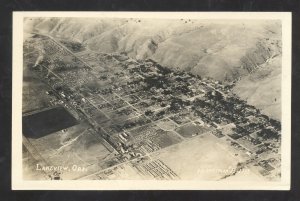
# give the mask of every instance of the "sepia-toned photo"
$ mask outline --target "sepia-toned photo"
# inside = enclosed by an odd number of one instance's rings
[[[290,165],[290,125],[291,17],[288,13],[164,13],[56,12],[16,12],[14,16],[13,115],[13,188],[20,189],[166,189],[267,189],[284,190],[289,189]]]

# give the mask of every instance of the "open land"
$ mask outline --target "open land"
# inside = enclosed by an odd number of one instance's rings
[[[62,107],[57,107],[46,110],[40,112],[24,116],[23,117],[23,134],[27,137],[33,138],[37,138],[42,137],[46,135],[72,126],[76,124],[77,124],[77,122],[75,118],[66,110]]]

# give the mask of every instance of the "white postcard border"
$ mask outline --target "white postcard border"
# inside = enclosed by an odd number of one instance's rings
[[[12,189],[15,190],[290,190],[291,146],[291,12],[29,12],[25,12],[13,12],[13,63],[12,72],[13,76],[12,81]],[[166,181],[144,180],[122,180],[88,181],[84,180],[38,181],[28,181],[22,179],[22,85],[23,53],[22,45],[23,43],[23,17],[92,17],[115,18],[158,18],[173,19],[177,18],[190,19],[218,19],[231,20],[235,19],[254,20],[254,19],[261,20],[277,19],[282,21],[282,149],[282,163],[281,167],[282,171],[282,178],[280,182],[228,182],[218,181],[214,182],[208,181]]]

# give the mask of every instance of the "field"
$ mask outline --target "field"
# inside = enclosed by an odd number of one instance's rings
[[[164,130],[168,131],[170,130],[174,130],[177,126],[173,121],[167,118],[165,119],[163,119],[157,122],[157,125]]]
[[[177,132],[181,135],[186,138],[193,137],[193,136],[201,134],[205,132],[209,131],[209,129],[198,125],[192,124],[194,123],[188,123],[190,124],[186,124],[176,129]]]
[[[61,107],[57,107],[52,109],[44,110],[44,111],[33,114],[27,116],[23,116],[23,133],[26,137],[33,138],[37,138],[42,137],[51,133],[59,131],[77,124],[77,121],[65,108]]]
[[[35,111],[41,109],[47,108],[50,104],[50,100],[49,96],[46,95],[46,91],[50,90],[50,89],[47,85],[40,81],[40,78],[30,69],[34,66],[36,62],[39,57],[39,53],[32,43],[31,45],[27,46],[24,46],[23,70],[23,77],[22,100],[22,111],[23,113]]]
[[[244,160],[244,159],[239,156],[235,156],[231,150],[226,147],[224,149],[225,144],[214,136],[210,134],[203,134],[205,135],[198,136],[190,140],[187,140],[183,142],[166,149],[162,150],[156,157],[161,160],[177,174],[181,179],[192,180],[219,180],[227,174],[226,171],[231,169],[235,167],[237,163]]]
[[[131,130],[130,132],[132,136],[136,138],[138,137],[149,136],[147,135],[152,134],[156,131],[157,127],[151,124],[149,124],[144,126]]]
[[[87,168],[87,171],[83,172],[64,171],[62,175],[62,179],[72,179],[86,175],[100,170],[98,165],[99,161],[101,161],[111,153],[108,148],[104,146],[101,138],[97,137],[97,134],[92,133],[89,128],[89,125],[83,122],[83,123],[74,126],[69,128],[64,132],[56,132],[38,139],[28,139],[31,145],[41,156],[44,160],[48,161],[50,165],[57,166],[62,166],[71,167],[74,165]]]
[[[35,111],[40,109],[47,108],[50,104],[49,105],[50,100],[46,93],[47,90],[50,90],[50,88],[39,80],[39,78],[27,69],[24,69],[23,74],[24,74],[23,79],[23,94],[22,98],[23,100],[22,107],[22,111],[23,113]]]
[[[152,135],[149,139],[153,142],[151,143],[157,144],[160,148],[164,148],[177,143],[181,142],[183,140],[180,137],[173,132],[171,131],[157,130],[155,135],[152,138]]]

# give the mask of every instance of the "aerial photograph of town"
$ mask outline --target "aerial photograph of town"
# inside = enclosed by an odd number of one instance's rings
[[[174,19],[54,17],[26,17],[24,21],[23,40],[22,141],[23,179],[28,180],[188,180],[211,181],[243,181],[248,182],[281,181],[281,117],[282,25],[280,20],[212,20],[180,18]]]

